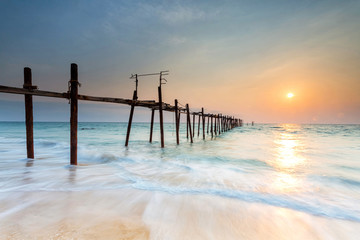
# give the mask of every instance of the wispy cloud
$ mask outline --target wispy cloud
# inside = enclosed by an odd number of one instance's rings
[[[169,38],[167,42],[169,43],[167,44],[174,45],[179,45],[184,43],[188,40],[184,37],[177,36],[173,36]]]
[[[143,14],[149,16],[156,16],[165,23],[170,24],[177,24],[193,22],[194,21],[204,19],[206,16],[205,12],[193,6],[192,7],[180,5],[180,4],[168,6],[164,5],[158,5],[156,6],[148,4],[140,4],[140,9]]]

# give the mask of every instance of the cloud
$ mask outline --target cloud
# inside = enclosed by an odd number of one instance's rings
[[[171,45],[179,45],[184,43],[188,40],[185,37],[173,36],[168,39],[168,44]]]
[[[158,16],[158,18],[162,21],[167,24],[179,24],[192,22],[198,20],[204,19],[206,15],[203,11],[194,7],[183,6],[179,4],[170,6],[161,5],[157,6],[155,6],[147,4],[140,4],[140,8],[144,15],[149,16]]]

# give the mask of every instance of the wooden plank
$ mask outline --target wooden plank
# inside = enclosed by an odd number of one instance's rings
[[[21,88],[11,87],[0,85],[0,92],[14,94],[26,94],[36,96],[48,97],[69,99],[69,93],[61,93],[48,91],[44,91],[35,89],[27,89]],[[78,100],[90,101],[103,102],[114,103],[130,105],[134,102],[130,99],[117,98],[105,97],[99,97],[83,95],[78,95]],[[152,100],[144,100],[140,101],[136,101],[136,106],[140,106],[152,108],[158,105],[159,104]]]
[[[78,84],[79,86],[78,77],[78,68],[77,64],[72,63],[71,65],[70,92],[70,99],[71,103],[70,110],[70,124],[71,128],[70,137],[70,153],[71,151],[70,158],[70,164],[73,165],[77,165],[77,141],[78,119],[78,98],[77,100],[78,92]]]
[[[27,158],[34,158],[34,154],[33,133],[33,106],[32,95],[26,94],[25,95],[25,111],[26,129],[26,133],[27,153]],[[24,84],[23,88],[26,89],[32,89],[32,78],[31,69],[27,67],[25,68],[24,69]]]
[[[69,99],[70,97],[69,93],[66,92],[62,93],[32,89],[27,89],[21,88],[11,87],[0,85],[0,92],[14,94],[27,94],[37,96],[59,98]],[[78,95],[77,99],[83,101],[93,101],[98,102],[111,103],[129,105],[133,105],[133,100],[131,99],[118,98],[106,97],[102,97],[83,95]],[[157,110],[159,109],[159,103],[153,100],[138,100],[135,102],[135,106],[145,107]],[[162,103],[162,107],[163,111],[168,111],[175,112],[175,107],[170,105],[166,103]],[[186,108],[177,107],[179,111],[186,112]],[[198,115],[198,112],[193,114]]]
[[[29,89],[21,88],[11,87],[0,85],[0,92],[14,94],[25,94],[39,96],[47,97],[62,98],[69,98],[69,94],[67,93],[60,93],[47,91],[43,91],[34,89]]]
[[[133,104],[133,100],[129,99],[118,98],[102,97],[98,97],[83,95],[79,95],[78,98],[80,100],[91,101],[102,102],[115,103],[120,104],[131,105]],[[159,104],[154,101],[148,101],[150,100],[145,101],[141,100],[137,100],[136,99],[135,106],[139,106],[151,108],[157,108]]]

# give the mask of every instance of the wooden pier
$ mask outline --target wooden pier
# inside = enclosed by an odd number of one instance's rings
[[[78,101],[90,101],[123,104],[131,106],[126,137],[125,146],[128,146],[129,142],[133,116],[135,107],[145,107],[151,109],[150,137],[148,142],[152,142],[154,118],[155,111],[159,110],[159,118],[161,147],[165,148],[164,130],[163,115],[163,111],[174,112],[175,118],[176,144],[180,143],[179,133],[180,127],[180,120],[181,114],[186,114],[187,137],[192,144],[195,136],[195,126],[196,116],[198,116],[198,123],[197,136],[200,137],[200,126],[202,122],[202,137],[205,141],[205,133],[211,134],[211,138],[224,132],[231,130],[232,128],[242,126],[242,120],[231,116],[227,116],[220,114],[205,113],[203,107],[200,112],[191,112],[188,104],[184,107],[179,106],[179,101],[175,99],[174,106],[163,102],[161,85],[163,80],[162,75],[167,75],[167,71],[160,72],[160,81],[158,89],[158,101],[152,100],[148,101],[138,100],[137,89],[137,74],[132,76],[136,77],[136,88],[131,99],[103,97],[99,97],[83,95],[78,94],[79,83],[78,76],[78,67],[75,63],[71,64],[70,79],[68,83],[68,91],[63,93],[38,90],[37,86],[32,85],[32,76],[30,67],[24,68],[24,83],[23,88],[19,88],[0,85],[0,92],[14,94],[21,94],[25,96],[25,110],[26,132],[27,158],[34,158],[33,129],[33,105],[32,96],[38,96],[68,99],[70,102],[70,165],[77,165],[77,141],[78,119]],[[191,124],[191,114],[193,119]],[[205,125],[207,119],[207,127]]]

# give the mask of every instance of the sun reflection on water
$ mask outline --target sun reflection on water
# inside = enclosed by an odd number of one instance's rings
[[[305,143],[304,142],[299,134],[300,130],[300,126],[291,124],[285,124],[281,125],[282,131],[275,132],[275,137],[274,144],[275,142],[274,155],[275,157],[271,164],[276,170],[276,175],[274,180],[272,184],[275,190],[285,193],[295,192],[299,192],[303,186],[301,174],[302,169],[306,162],[306,158],[303,156],[304,148]]]

